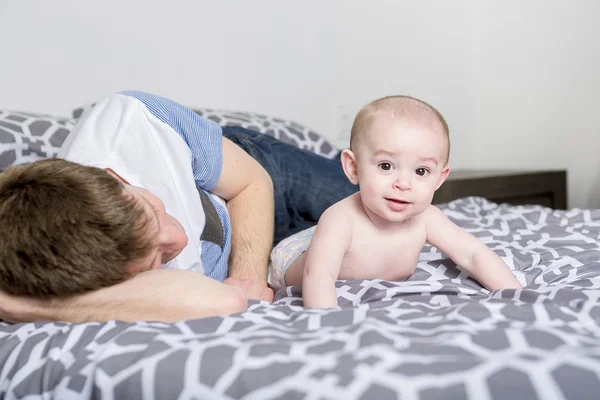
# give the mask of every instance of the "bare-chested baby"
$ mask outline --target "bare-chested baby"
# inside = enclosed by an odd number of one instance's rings
[[[408,96],[390,96],[371,102],[357,114],[352,128],[350,147],[342,152],[342,165],[349,180],[360,187],[360,191],[336,203],[323,213],[316,227],[299,233],[283,241],[273,250],[269,283],[274,287],[283,286],[302,285],[304,305],[309,308],[328,308],[337,306],[335,280],[380,279],[395,281],[405,280],[415,271],[420,253],[426,241],[436,247],[490,290],[522,287],[503,260],[478,239],[453,223],[441,210],[431,204],[434,193],[447,178],[449,171],[449,132],[447,123],[436,109],[424,102]]]

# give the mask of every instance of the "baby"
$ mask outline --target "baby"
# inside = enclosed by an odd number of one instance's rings
[[[479,240],[456,225],[439,209],[431,204],[434,193],[448,177],[449,133],[447,123],[439,112],[425,102],[406,96],[392,96],[376,100],[364,107],[356,116],[351,133],[350,149],[344,150],[341,155],[343,168],[349,180],[360,187],[360,191],[336,203],[324,212],[316,227],[299,233],[283,241],[273,250],[270,280],[272,286],[302,285],[304,305],[309,308],[328,308],[337,306],[335,279],[349,280],[378,278],[393,281],[405,280],[415,271],[424,242],[429,242],[489,289],[520,288],[520,284],[506,264],[490,249]]]

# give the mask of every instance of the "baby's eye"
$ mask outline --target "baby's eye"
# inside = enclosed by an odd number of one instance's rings
[[[421,176],[425,176],[429,174],[431,172],[428,169],[424,168],[417,168],[415,172],[416,172],[417,175]]]
[[[383,171],[388,171],[392,169],[392,165],[390,163],[384,162],[378,165],[380,169],[385,170]]]

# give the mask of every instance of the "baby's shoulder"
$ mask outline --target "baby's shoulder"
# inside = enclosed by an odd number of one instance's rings
[[[355,214],[358,210],[357,206],[360,199],[357,193],[345,198],[335,203],[328,208],[326,210],[324,213],[332,214],[343,213],[348,213]]]
[[[359,210],[356,205],[356,200],[353,194],[335,203],[325,210],[319,219],[319,223],[334,223],[337,225],[350,225],[359,215]]]
[[[433,228],[444,222],[448,220],[447,215],[439,208],[434,205],[430,205],[419,217],[422,222],[422,224],[428,228]]]

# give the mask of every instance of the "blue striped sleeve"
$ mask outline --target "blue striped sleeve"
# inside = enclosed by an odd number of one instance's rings
[[[120,94],[135,98],[142,102],[151,114],[175,130],[182,138],[191,150],[192,158],[192,168],[196,186],[206,190],[214,188],[220,179],[222,166],[222,128],[215,122],[201,117],[190,109],[168,99],[155,95],[138,91],[125,91]]]

